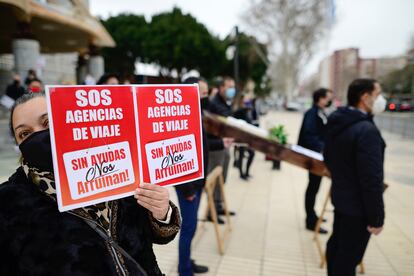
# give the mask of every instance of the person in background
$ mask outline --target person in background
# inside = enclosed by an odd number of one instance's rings
[[[98,80],[96,84],[99,85],[117,85],[121,82],[119,82],[119,77],[117,74],[111,73],[105,73],[105,74],[101,76],[99,80]]]
[[[195,273],[204,273],[208,272],[208,267],[196,264],[194,260],[191,259],[191,245],[197,226],[198,211],[201,197],[205,182],[206,174],[203,178],[181,185],[175,186],[182,218],[182,224],[179,239],[179,258],[178,271],[180,276],[191,276]],[[193,84],[195,83],[199,85],[201,107],[202,111],[206,106],[205,102],[208,101],[208,85],[204,80],[193,77],[185,79],[184,83],[189,84]],[[203,159],[204,168],[208,168],[208,142],[204,127],[202,127],[203,151],[206,154],[203,154],[204,160]]]
[[[381,94],[381,88],[378,82],[372,79],[356,79],[349,85],[347,94],[348,106],[340,108],[329,117],[328,121],[324,154],[324,159],[332,177],[331,197],[334,208],[334,215],[333,232],[327,243],[327,264],[329,276],[348,276],[355,275],[356,266],[361,262],[371,234],[379,235],[383,228],[385,214],[383,197],[384,185],[383,181],[384,177],[384,157],[385,143],[373,120],[373,116],[385,111],[386,100]]]
[[[38,79],[36,72],[34,69],[30,69],[29,68],[28,73],[25,79],[25,83],[26,87],[28,87],[31,81],[35,79]]]
[[[218,91],[212,98],[209,105],[209,112],[226,117],[231,116],[233,113],[231,105],[236,93],[235,84],[233,79],[229,77],[225,77],[218,82]],[[223,166],[223,178],[226,183],[228,169],[230,158],[229,148],[235,139],[227,137],[222,139],[220,146],[215,149],[210,149],[209,153],[209,158],[208,173],[212,171],[217,166]],[[221,196],[219,186],[217,185],[214,192],[214,199],[218,216],[219,215],[224,215],[224,210]],[[220,225],[225,222],[220,218],[218,218]],[[219,138],[213,135],[209,135],[210,138],[216,139]],[[231,215],[235,215],[235,212],[230,212]],[[211,220],[211,216],[209,216],[208,220]]]
[[[23,86],[21,84],[21,80],[20,75],[16,74],[13,77],[13,82],[9,85],[7,86],[5,95],[6,94],[9,97],[15,101],[19,98],[25,94],[25,90]]]
[[[238,153],[238,157],[236,162],[238,167],[241,179],[246,180],[250,177],[249,171],[255,154],[253,149],[243,145],[239,145],[237,148]],[[250,124],[253,124],[252,106],[252,102],[247,99],[246,95],[242,95],[238,100],[236,107],[237,108],[232,117],[243,120]],[[246,151],[248,155],[246,169],[244,172],[243,167],[243,161],[244,157]]]
[[[298,145],[317,152],[322,153],[324,146],[324,142],[323,135],[325,130],[325,126],[327,122],[327,117],[324,111],[325,108],[331,106],[332,91],[325,88],[321,88],[313,92],[313,106],[305,113],[300,131]],[[317,193],[319,189],[322,177],[309,172],[309,180],[305,195],[306,225],[306,229],[314,231],[318,217],[314,209],[315,202]],[[327,231],[321,227],[319,231],[322,235],[327,233]]]
[[[247,100],[245,104],[247,104],[245,105],[251,109],[251,116],[252,120],[251,124],[252,124],[257,127],[259,127],[259,113],[257,107],[258,105],[256,96],[250,100]]]
[[[209,90],[208,97],[209,95],[209,99],[213,99],[218,92],[218,88],[217,87],[213,87]]]
[[[95,85],[96,83],[96,81],[92,75],[88,73],[85,78],[84,83],[86,85]]]
[[[31,79],[28,84],[27,89],[29,93],[39,93],[43,92],[43,86],[41,80],[34,78],[35,79]]]

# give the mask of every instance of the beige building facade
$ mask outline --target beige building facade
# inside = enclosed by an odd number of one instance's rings
[[[407,63],[407,59],[405,56],[372,58],[366,58],[360,57],[358,48],[348,48],[334,51],[334,53],[321,61],[319,67],[318,73],[320,86],[327,87],[333,89],[335,96],[342,104],[346,104],[346,100],[347,88],[351,81],[357,78],[372,78],[379,79],[393,71],[403,68]]]
[[[0,97],[4,92],[5,86],[10,82],[13,74],[17,73],[24,79],[29,69],[34,69],[45,84],[52,84],[81,83],[89,72],[96,80],[104,71],[103,59],[100,55],[100,49],[104,47],[115,47],[115,42],[100,22],[89,13],[89,0],[0,0]]]

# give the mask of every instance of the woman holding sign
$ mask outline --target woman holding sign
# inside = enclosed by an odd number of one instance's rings
[[[10,129],[22,154],[22,164],[6,183],[0,184],[0,275],[162,275],[152,248],[153,243],[165,244],[173,240],[180,227],[180,218],[178,210],[169,200],[169,194],[165,188],[154,185],[141,185],[135,195],[135,199],[131,197],[81,208],[72,211],[60,213],[57,208],[46,101],[43,94],[28,94],[17,100],[11,111],[10,122]]]

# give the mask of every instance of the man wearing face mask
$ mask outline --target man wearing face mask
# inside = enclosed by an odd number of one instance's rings
[[[298,144],[303,147],[321,153],[323,150],[324,144],[323,139],[323,135],[327,121],[327,117],[324,109],[330,106],[332,102],[332,91],[325,88],[320,88],[313,92],[313,106],[305,113],[300,132]],[[317,193],[319,189],[322,177],[309,172],[309,180],[305,195],[306,225],[306,229],[314,231],[318,218],[314,209],[315,202]],[[319,231],[322,235],[327,233],[327,231],[321,227]]]
[[[197,218],[200,201],[205,182],[206,173],[204,178],[180,185],[175,186],[182,218],[182,223],[179,240],[179,256],[178,271],[180,276],[191,276],[195,273],[204,273],[208,272],[208,267],[196,264],[194,260],[191,259],[191,245],[197,226]],[[204,110],[208,107],[208,86],[205,81],[194,77],[189,77],[183,83],[190,84],[198,83],[199,87],[201,109]],[[208,158],[209,142],[204,129],[202,126],[203,140],[203,160],[204,168],[208,168]]]
[[[208,110],[213,113],[226,117],[231,116],[233,113],[231,105],[236,93],[234,80],[230,77],[225,77],[218,83],[218,91],[211,100]],[[208,172],[210,172],[217,166],[223,166],[223,173],[224,181],[226,181],[230,157],[229,148],[235,139],[226,137],[219,140],[219,144],[213,150],[210,146]],[[217,184],[214,195],[214,199],[218,215],[224,215],[223,204],[218,185]],[[218,139],[218,137],[209,134],[209,139]],[[223,219],[217,218],[220,224],[224,223]],[[235,212],[230,212],[230,215],[235,215]]]
[[[385,110],[386,101],[381,94],[381,88],[378,82],[372,79],[356,79],[348,86],[348,106],[340,108],[331,115],[328,120],[324,154],[325,162],[331,173],[332,181],[331,195],[334,208],[335,206],[333,232],[327,244],[327,253],[328,275],[355,275],[355,268],[361,262],[371,234],[377,235],[382,231],[384,222],[383,181],[383,167],[385,143],[373,120],[373,116]]]
[[[236,94],[235,84],[234,80],[230,77],[225,77],[219,81],[218,86],[218,91],[212,99],[210,106],[210,110],[212,113],[220,115],[226,117],[231,116],[233,113],[231,107],[232,102]]]

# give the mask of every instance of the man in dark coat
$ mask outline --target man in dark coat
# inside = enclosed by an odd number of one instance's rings
[[[207,172],[208,162],[208,140],[203,126],[202,125],[203,153],[203,164],[205,173],[204,178],[180,185],[175,186],[179,203],[182,219],[182,224],[179,241],[179,258],[178,271],[180,276],[190,276],[194,273],[203,273],[208,272],[208,268],[206,266],[198,265],[191,258],[191,246],[192,240],[196,231],[197,225],[198,210]],[[208,87],[206,82],[195,77],[191,77],[186,79],[184,83],[189,84],[198,83],[200,96],[201,107],[202,111],[208,104]]]
[[[212,113],[226,117],[234,115],[231,106],[232,101],[236,94],[235,83],[233,79],[229,77],[225,77],[219,81],[218,88],[218,92],[213,97],[210,102],[208,110]],[[235,139],[227,137],[221,139],[212,135],[208,135],[209,139],[213,139],[218,142],[214,149],[210,146],[209,153],[209,159],[208,172],[210,172],[217,166],[223,166],[223,178],[226,183],[228,169],[230,158],[229,148]],[[224,215],[224,211],[219,186],[217,185],[214,192],[214,201],[218,215]],[[224,221],[220,218],[218,218],[219,223],[223,225]],[[230,212],[230,215],[235,215],[235,212]]]
[[[14,101],[24,95],[25,91],[24,87],[21,84],[21,80],[19,75],[17,73],[13,78],[13,82],[9,85],[7,86],[6,91],[6,95],[13,99]]]
[[[327,245],[328,276],[355,275],[355,268],[361,262],[371,234],[377,235],[381,232],[384,221],[383,184],[383,168],[385,144],[378,129],[373,120],[374,115],[384,110],[386,102],[380,93],[380,86],[375,80],[367,79],[357,79],[352,82],[348,89],[348,106],[339,109],[330,116],[328,121],[324,154],[325,162],[331,173],[332,181],[331,195],[333,204],[335,208],[333,232]]]
[[[331,104],[332,94],[331,90],[325,88],[321,88],[313,92],[313,106],[305,113],[300,132],[298,144],[303,147],[317,152],[322,153],[324,147],[323,136],[324,131],[327,120],[327,116],[323,110]],[[322,177],[309,172],[309,180],[305,196],[306,224],[306,228],[309,230],[314,231],[318,218],[314,209],[316,196],[319,189]],[[325,234],[328,232],[324,229],[320,228],[319,232]]]

